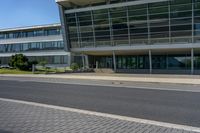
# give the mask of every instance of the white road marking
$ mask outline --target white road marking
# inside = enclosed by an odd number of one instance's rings
[[[200,132],[200,128],[198,127],[187,126],[185,125],[174,124],[163,122],[156,121],[143,119],[129,117],[117,115],[110,114],[97,112],[85,110],[83,110],[72,108],[57,106],[44,104],[32,102],[23,101],[19,100],[9,99],[4,98],[0,98],[1,101],[10,102],[18,103],[23,104],[35,106],[41,107],[54,109],[66,111],[77,113],[85,114],[88,115],[92,115],[96,116],[109,118],[113,119],[117,119],[120,120],[133,122],[147,124],[158,126],[169,128],[179,129],[183,130],[196,132]]]

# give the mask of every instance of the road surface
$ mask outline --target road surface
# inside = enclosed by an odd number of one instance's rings
[[[200,127],[200,93],[196,92],[187,92],[163,90],[152,90],[138,88],[134,88],[116,87],[95,86],[79,85],[75,85],[56,83],[45,83],[26,81],[22,81],[0,80],[0,98],[4,98],[21,100],[41,103],[53,105],[62,106],[93,111],[101,112],[132,117],[159,121],[177,124],[189,125],[190,126]]]

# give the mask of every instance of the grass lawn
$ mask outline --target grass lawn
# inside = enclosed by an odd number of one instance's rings
[[[51,68],[46,70],[42,68],[38,69],[37,70],[34,74],[40,74],[53,73],[64,73],[66,69],[67,70],[72,70],[69,68],[60,68],[54,69],[56,68]],[[4,69],[0,69],[0,74],[33,74],[31,71],[23,71],[16,69],[8,69],[2,68]]]
[[[0,69],[0,74],[32,74],[32,72],[30,71],[23,71],[15,69]]]
[[[64,68],[52,68],[54,67],[47,69],[41,68],[37,68],[37,71],[41,72],[41,71],[45,72],[46,71],[50,73],[65,73],[65,71],[70,71],[72,70],[68,67]]]

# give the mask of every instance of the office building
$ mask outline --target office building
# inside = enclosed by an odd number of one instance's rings
[[[150,73],[173,73],[196,74],[200,73],[200,0],[56,0],[60,9],[60,14],[63,32],[64,42],[67,46],[66,49],[74,54],[82,56],[84,65],[91,68],[105,69],[111,69],[117,72]]]
[[[59,24],[53,24],[49,25],[44,25],[38,26],[26,27],[7,29],[1,29],[0,32],[0,61],[1,65],[5,65],[8,64],[11,57],[13,55],[21,53],[28,57],[29,61],[39,61],[37,62],[46,61],[49,65],[68,66],[69,66],[70,62],[70,53],[65,51],[61,29],[61,25]]]

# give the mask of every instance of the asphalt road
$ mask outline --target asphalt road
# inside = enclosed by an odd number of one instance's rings
[[[163,90],[153,90],[132,88],[114,87],[89,86],[83,85],[73,85],[63,84],[49,83],[29,82],[0,80],[0,97],[3,98],[22,100],[55,105],[75,108],[106,113],[121,115],[152,120],[193,126],[200,127],[200,93],[196,92],[167,91]]]

